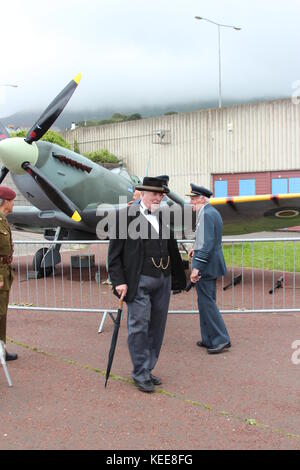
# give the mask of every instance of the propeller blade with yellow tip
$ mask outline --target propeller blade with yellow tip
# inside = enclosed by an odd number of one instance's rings
[[[50,128],[64,109],[70,99],[81,79],[81,74],[77,74],[68,84],[56,97],[49,105],[36,122],[28,132],[25,141],[30,144],[35,141],[38,141]]]
[[[81,217],[77,210],[73,213],[72,218],[73,220],[77,222],[80,222],[81,221]]]
[[[25,171],[31,176],[33,177],[36,182],[51,201],[64,213],[73,219],[74,221],[79,222],[81,221],[81,217],[79,213],[79,209],[75,205],[62,191],[54,186],[36,167],[27,162],[25,162],[22,166]]]

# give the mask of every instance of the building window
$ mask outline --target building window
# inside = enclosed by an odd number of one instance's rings
[[[214,197],[227,197],[228,191],[228,184],[226,180],[221,180],[223,181],[215,181],[214,188]]]
[[[254,195],[256,194],[255,183],[255,179],[241,179],[243,180],[239,180],[239,195],[241,196]]]
[[[289,178],[289,193],[300,193],[300,178],[294,177],[293,178]]]
[[[272,181],[272,194],[276,195],[277,194],[286,194],[288,191],[288,182],[287,178],[273,178]]]

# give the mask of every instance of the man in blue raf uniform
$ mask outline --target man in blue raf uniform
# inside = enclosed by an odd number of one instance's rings
[[[229,335],[222,317],[216,303],[216,279],[226,273],[226,267],[222,249],[222,235],[223,223],[220,214],[213,206],[209,204],[209,199],[212,195],[211,191],[203,187],[191,183],[191,192],[188,194],[193,210],[197,212],[195,244],[189,255],[192,260],[191,282],[196,284],[202,341],[197,342],[198,346],[207,348],[207,353],[214,354],[220,353],[231,346]]]

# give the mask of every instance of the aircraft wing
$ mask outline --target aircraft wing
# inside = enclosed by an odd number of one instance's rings
[[[293,194],[266,195],[248,196],[239,196],[228,198],[211,198],[210,202],[220,213],[222,217],[224,225],[223,230],[223,235],[237,235],[262,231],[271,231],[300,225],[300,193]],[[7,216],[9,222],[15,229],[20,230],[36,232],[43,232],[47,229],[54,229],[58,227],[73,231],[73,230],[88,234],[97,237],[96,232],[97,223],[101,218],[97,213],[96,207],[90,208],[83,211],[83,217],[81,222],[75,222],[61,211],[51,210],[41,210],[33,206],[15,206],[12,214]],[[108,211],[115,208],[113,206],[109,206]]]
[[[77,239],[87,240],[88,239],[97,239],[100,233],[105,237],[105,232],[102,232],[101,228],[105,229],[108,214],[115,214],[117,209],[123,208],[123,205],[106,205],[98,206],[102,209],[100,211],[95,203],[82,211],[82,221],[76,222],[61,211],[57,210],[41,210],[33,206],[15,206],[12,213],[6,217],[13,229],[22,231],[43,233],[47,230],[54,230],[59,227],[73,235]],[[99,228],[98,223],[103,219],[105,222]],[[101,230],[98,233],[97,229]],[[109,220],[114,220],[110,218]]]
[[[43,211],[33,206],[15,206],[12,213],[7,216],[8,221],[12,226],[13,229],[34,232],[44,232],[45,229],[54,229],[58,227],[62,227],[69,230],[76,230],[89,232],[92,230],[82,221],[80,222],[76,222],[62,212],[53,210],[45,210]]]
[[[271,231],[300,225],[300,193],[288,194],[268,195],[246,196],[240,196],[225,198],[211,198],[210,202],[220,213],[223,219],[223,235],[236,235],[264,231]]]

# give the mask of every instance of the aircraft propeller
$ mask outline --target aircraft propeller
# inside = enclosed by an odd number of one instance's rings
[[[49,105],[36,122],[28,132],[26,137],[24,141],[32,145],[32,142],[37,141],[45,134],[56,120],[63,110],[74,92],[81,78],[81,74],[78,74],[74,79],[69,82],[67,86],[63,89]]]
[[[32,165],[28,162],[24,162],[22,165],[23,169],[31,176],[32,176],[39,185],[50,200],[54,202],[57,207],[63,212],[77,222],[81,221],[81,217],[79,214],[79,210],[69,198],[61,191],[57,188],[48,180],[44,176],[36,167]]]
[[[7,167],[3,166],[0,171],[0,185],[4,179],[9,171]]]
[[[81,217],[79,214],[79,210],[69,198],[60,190],[51,183],[35,166],[38,156],[38,149],[35,143],[46,133],[61,113],[70,99],[76,88],[81,78],[81,74],[78,74],[56,97],[49,105],[36,122],[28,132],[25,139],[21,138],[4,138],[0,143],[0,158],[5,166],[1,168],[0,179],[0,185],[8,172],[12,171],[17,174],[23,174],[25,172],[34,178],[36,182],[53,203],[63,212],[77,222],[81,221]]]

